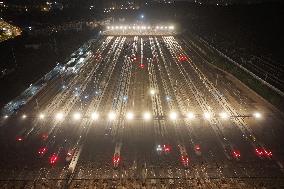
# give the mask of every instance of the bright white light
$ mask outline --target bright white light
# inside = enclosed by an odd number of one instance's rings
[[[192,112],[188,112],[187,114],[187,118],[190,119],[194,119],[195,117],[195,116]]]
[[[209,112],[205,112],[204,115],[205,120],[206,119],[210,119],[211,115]]]
[[[108,25],[107,27],[108,31],[110,28]]]
[[[93,112],[91,115],[91,119],[94,120],[98,120],[99,116],[100,115],[96,112]]]
[[[39,113],[39,118],[42,119],[46,118],[45,117],[45,115],[41,113],[40,115]]]
[[[10,116],[6,115],[5,114],[4,119],[6,119]]]
[[[255,112],[253,115],[254,117],[258,119],[262,117],[262,116],[259,112]]]
[[[119,29],[119,27],[117,26],[115,26],[115,29]]]
[[[81,118],[81,114],[78,112],[77,112],[73,114],[73,119],[76,120],[80,120]]]
[[[150,92],[151,95],[155,95],[156,93],[155,89],[151,89]]]
[[[60,112],[56,114],[55,118],[58,120],[63,120],[64,116],[63,113]]]
[[[114,120],[116,118],[116,114],[113,112],[109,112],[108,116],[109,120]]]
[[[132,120],[134,118],[134,114],[132,112],[128,112],[126,115],[126,117],[128,120]]]
[[[149,25],[147,28],[148,30],[152,28],[150,27]]]
[[[111,26],[112,31],[114,28],[114,26]]]
[[[24,113],[24,115],[22,115],[22,119],[25,119],[27,117]]]
[[[229,116],[228,115],[226,112],[222,112],[219,114],[221,118],[225,120],[226,118],[227,120]]]
[[[143,115],[144,120],[150,120],[151,118],[151,114],[149,112],[145,112]]]
[[[156,151],[157,150],[158,152],[162,151],[162,149],[161,145],[157,145]]]
[[[171,112],[169,116],[171,120],[176,120],[178,116],[176,112]]]
[[[169,26],[170,31],[171,30],[174,30],[174,26]]]

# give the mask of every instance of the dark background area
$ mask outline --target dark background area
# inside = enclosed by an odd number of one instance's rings
[[[184,3],[178,3],[171,7],[169,6],[160,7],[158,4],[150,8],[141,11],[146,15],[146,19],[165,20],[170,20],[170,22],[176,23],[183,32],[185,29],[190,30],[201,36],[220,36],[231,42],[235,41],[237,46],[242,46],[245,48],[253,48],[270,55],[275,61],[279,61],[283,60],[283,53],[281,52],[281,48],[283,41],[283,36],[284,30],[282,26],[284,15],[284,3],[275,2],[273,3],[268,3],[248,5],[219,6],[213,5],[200,5]]]

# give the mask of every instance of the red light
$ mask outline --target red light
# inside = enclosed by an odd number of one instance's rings
[[[264,149],[264,152],[266,156],[271,157],[272,157],[272,152],[268,150]]]
[[[187,60],[187,57],[181,54],[179,56],[179,61],[181,61],[182,62]]]
[[[58,156],[55,154],[53,154],[50,158],[49,160],[50,164],[55,164],[58,159]]]
[[[188,157],[186,156],[182,156],[182,160],[183,162],[187,162],[188,161]]]
[[[118,167],[120,160],[120,156],[118,155],[114,155],[113,160],[113,165],[116,169]]]
[[[113,162],[114,164],[118,164],[120,160],[120,156],[116,155],[113,157]]]
[[[255,150],[258,156],[262,156],[264,154],[261,148],[256,148]]]
[[[17,137],[16,140],[20,142],[24,140],[23,139],[22,137]]]
[[[171,151],[171,147],[168,145],[163,145],[163,151],[167,153]]]
[[[188,156],[184,155],[181,156],[181,161],[184,166],[188,166],[189,160]]]
[[[196,151],[200,151],[201,150],[200,145],[196,144],[198,145],[195,145],[195,149]]]
[[[241,154],[240,156],[240,151],[236,150],[235,150],[232,152],[233,156],[233,157],[238,158],[240,158]]]
[[[271,151],[264,148],[256,148],[255,151],[258,156],[267,156],[265,157],[271,158],[273,155]]]
[[[146,66],[144,64],[140,64],[140,68],[142,69]]]
[[[43,147],[38,150],[38,154],[42,156],[43,155],[47,152],[47,148],[45,147]]]

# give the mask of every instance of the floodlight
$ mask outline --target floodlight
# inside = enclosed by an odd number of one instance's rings
[[[131,112],[127,112],[126,117],[128,120],[132,120],[134,118],[134,114]]]
[[[175,112],[171,112],[169,116],[171,120],[176,120],[178,116],[179,115]]]
[[[204,115],[205,120],[206,119],[210,119],[211,118],[211,114],[209,112],[205,112]]]
[[[194,119],[195,117],[194,113],[190,112],[187,113],[187,118],[190,119]]]
[[[63,113],[60,112],[56,114],[55,118],[58,120],[63,120],[64,116]]]
[[[91,119],[93,120],[97,120],[99,118],[99,114],[97,112],[93,112],[91,115]]]
[[[263,116],[258,112],[255,112],[253,115],[255,118],[259,119]]]
[[[151,114],[149,112],[145,112],[143,115],[144,120],[150,120],[151,118]]]
[[[76,120],[80,120],[81,118],[81,114],[78,112],[77,112],[73,114],[73,119]]]
[[[116,114],[113,112],[109,112],[108,116],[109,120],[114,120],[116,118]]]

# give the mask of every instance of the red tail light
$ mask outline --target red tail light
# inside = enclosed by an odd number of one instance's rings
[[[116,155],[113,157],[113,162],[114,164],[118,164],[120,161],[120,156]]]
[[[256,148],[255,151],[258,156],[262,156],[264,154],[262,149],[260,148]]]
[[[236,150],[235,149],[232,153],[233,157],[236,158],[240,158],[241,156],[240,151]]]
[[[188,166],[189,160],[188,156],[184,155],[181,156],[181,161],[184,166]]]
[[[195,149],[196,151],[200,151],[201,150],[200,145],[196,144],[198,145],[195,145]]]
[[[264,149],[264,154],[268,157],[272,157],[272,152],[269,150]]]
[[[258,156],[264,156],[269,157],[269,158],[273,156],[272,152],[271,151],[264,148],[256,148],[255,151]]]
[[[181,54],[179,56],[179,61],[186,61],[187,59],[187,57]]]
[[[49,161],[51,165],[52,163],[52,165],[56,163],[58,159],[58,156],[55,154],[54,154],[50,157]]]
[[[168,152],[167,153],[171,151],[171,147],[168,145],[163,145],[163,148],[164,152]]]
[[[38,150],[38,154],[42,156],[43,155],[47,152],[47,148],[45,147],[43,147]]]

